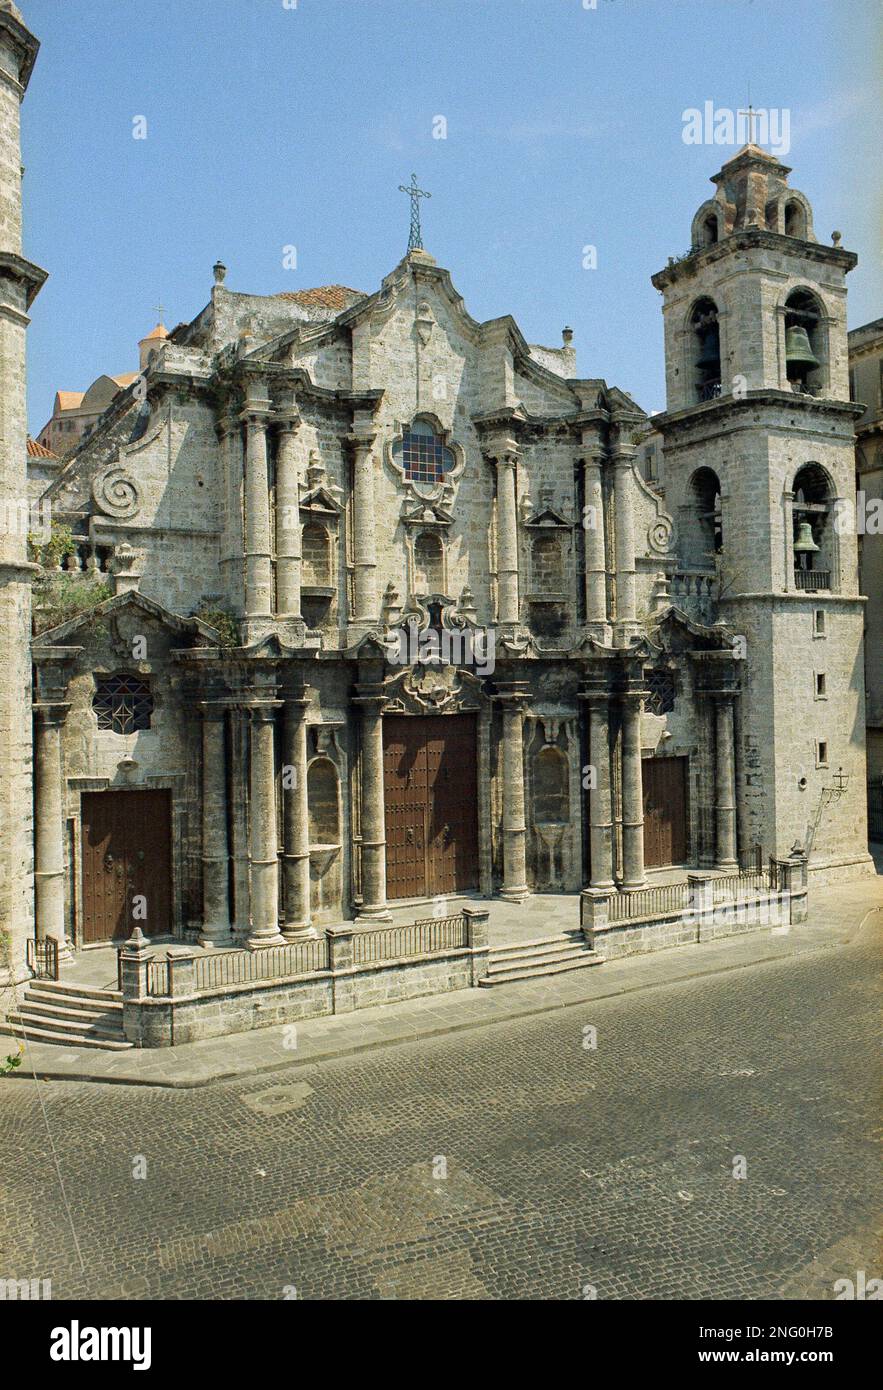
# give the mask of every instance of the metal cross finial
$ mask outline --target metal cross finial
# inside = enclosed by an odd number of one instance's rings
[[[164,307],[161,302],[156,306],[154,306],[154,310],[158,316],[158,323],[162,324],[163,320],[163,314],[165,306]]]
[[[746,116],[748,123],[748,144],[754,144],[754,122],[759,119],[758,114],[751,105],[749,97],[749,104],[747,110],[739,110],[736,114]]]
[[[411,200],[410,231],[408,246],[408,250],[423,249],[421,232],[419,199],[423,197],[429,198],[432,194],[418,188],[416,174],[412,173],[411,185],[400,185],[399,190],[408,194]]]

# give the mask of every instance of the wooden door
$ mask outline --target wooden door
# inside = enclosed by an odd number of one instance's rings
[[[685,863],[687,851],[687,758],[642,759],[645,866],[656,867]]]
[[[170,793],[166,791],[122,791],[83,794],[81,799],[82,831],[82,943],[127,939],[137,922],[146,936],[166,935],[172,932],[171,891],[171,830]],[[132,915],[141,912],[142,898],[144,917]]]
[[[430,718],[391,716],[384,718],[384,762],[387,853],[387,894],[389,898],[425,897],[466,891],[478,885],[476,724],[474,716],[442,716]]]

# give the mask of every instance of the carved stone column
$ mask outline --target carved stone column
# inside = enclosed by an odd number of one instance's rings
[[[296,457],[296,435],[300,420],[296,416],[280,420],[276,464],[276,608],[278,617],[299,619],[301,615],[301,592],[302,558],[299,484]]]
[[[257,636],[269,627],[272,617],[273,582],[272,577],[268,462],[267,455],[267,409],[249,405],[242,415],[246,428],[245,521],[245,613],[247,624],[251,626],[248,636]]]
[[[610,750],[609,697],[607,690],[582,691],[581,697],[588,702],[589,722],[589,760],[595,776],[595,785],[589,791],[589,826],[591,871],[590,886],[597,889],[611,889],[614,884],[614,821]]]
[[[269,700],[252,706],[251,719],[250,792],[251,908],[251,930],[247,944],[252,949],[284,943],[279,931],[279,878],[275,778],[274,737],[274,712],[281,702]]]
[[[634,498],[633,447],[620,444],[613,456],[614,479],[615,539],[616,606],[615,640],[617,645],[624,646],[638,633],[636,612]]]
[[[584,535],[586,627],[589,635],[604,644],[610,641],[611,632],[607,611],[607,570],[604,503],[601,466],[604,455],[602,450],[591,450],[583,459],[584,497],[584,512],[583,523]]]
[[[64,881],[65,871],[62,756],[61,751],[61,733],[70,705],[66,702],[35,704],[36,727],[35,732],[35,920],[37,941],[53,936],[60,949],[67,950],[65,935]]]
[[[622,788],[622,889],[637,889],[646,886],[644,863],[643,802],[641,752],[641,716],[643,691],[629,690],[622,697],[621,764]]]
[[[517,491],[516,485],[517,454],[513,445],[495,457],[497,484],[497,552],[498,574],[498,622],[502,625],[517,625],[519,621],[519,581]]]
[[[386,901],[386,850],[383,751],[383,716],[384,696],[369,687],[360,687],[354,703],[361,707],[361,874],[362,902],[357,915],[358,920],[388,920],[390,916]]]
[[[224,527],[221,540],[220,557],[221,572],[224,580],[224,589],[232,603],[234,612],[241,613],[244,605],[244,588],[242,566],[244,547],[243,524],[243,485],[244,481],[242,427],[239,420],[226,415],[218,420],[216,427],[222,463],[224,494]]]
[[[498,697],[503,709],[502,768],[503,786],[503,881],[500,896],[509,902],[521,902],[529,893],[526,871],[526,833],[523,753],[523,708],[527,693],[523,688],[513,687],[499,691]]]
[[[203,884],[203,925],[199,940],[201,945],[215,947],[232,945],[229,893],[229,848],[227,814],[226,750],[225,726],[226,708],[222,702],[204,701],[202,705],[202,842]]]
[[[307,778],[307,736],[306,713],[308,706],[306,687],[285,692],[283,736],[283,814],[284,832],[283,893],[284,904],[282,933],[286,940],[293,941],[317,936],[311,922],[308,783]]]
[[[231,850],[233,861],[233,932],[239,943],[244,944],[250,933],[249,929],[251,892],[249,866],[248,799],[249,765],[247,752],[250,730],[247,709],[242,704],[231,705],[231,797],[233,812],[231,819]]]
[[[721,694],[714,697],[715,717],[715,826],[716,866],[721,869],[733,871],[737,868],[736,845],[734,711],[732,694]]]
[[[375,437],[374,433],[365,435],[353,435],[352,442],[354,447],[353,518],[354,608],[353,623],[375,626],[379,623],[379,609],[376,572],[377,568],[375,515],[375,463],[373,449]]]

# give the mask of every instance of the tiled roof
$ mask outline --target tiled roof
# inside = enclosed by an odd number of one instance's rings
[[[365,297],[363,292],[339,285],[328,285],[294,292],[288,291],[280,293],[276,296],[309,308],[317,308],[340,312],[349,307],[358,300]]]
[[[44,445],[35,440],[28,435],[26,444],[28,457],[57,459],[60,457]]]
[[[64,410],[70,410],[78,408],[81,404],[86,392],[64,391],[57,391],[59,409]]]
[[[164,324],[158,324],[154,329],[141,340],[145,342],[156,339],[165,339],[169,336]]]
[[[122,389],[130,384],[137,379],[139,373],[129,373],[120,375],[112,376],[111,380]]]

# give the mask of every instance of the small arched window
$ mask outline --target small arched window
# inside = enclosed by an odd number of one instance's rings
[[[721,356],[718,311],[714,301],[707,297],[699,300],[694,307],[691,317],[693,364],[696,374],[696,385],[698,401],[706,401],[718,397],[721,392]]]
[[[531,559],[532,581],[535,591],[540,594],[558,593],[564,590],[564,577],[560,537],[556,534],[541,534],[534,537],[531,547]]]
[[[422,532],[416,539],[414,547],[415,592],[421,594],[440,593],[444,592],[444,565],[443,544],[440,537],[430,532]]]
[[[703,223],[703,245],[708,246],[718,243],[719,235],[719,230],[718,219],[716,214],[711,213],[704,218]]]
[[[330,537],[326,528],[321,523],[310,521],[303,527],[302,538],[302,581],[305,586],[327,587],[332,584]]]

